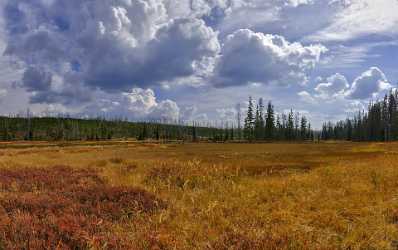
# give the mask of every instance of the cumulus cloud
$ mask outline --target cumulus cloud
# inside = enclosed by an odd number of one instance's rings
[[[319,97],[324,98],[326,98],[335,97],[339,95],[343,95],[344,93],[349,87],[350,86],[345,76],[342,75],[338,73],[326,78],[326,82],[323,82],[319,83],[315,89]]]
[[[308,81],[306,71],[313,69],[319,60],[321,55],[328,50],[323,45],[316,45],[304,46],[299,43],[291,43],[285,40],[282,36],[259,33],[246,29],[242,29],[235,32],[227,37],[221,51],[221,56],[216,66],[216,86],[221,87],[239,85],[243,85],[251,83],[277,84],[286,85],[295,83],[304,84]]]
[[[118,117],[127,118],[131,120],[153,120],[166,122],[175,122],[179,120],[180,114],[180,109],[174,101],[170,100],[166,100],[158,101],[154,92],[152,89],[133,88],[129,92],[125,92],[120,95],[119,94],[109,95],[106,94],[102,96],[98,95],[98,100],[93,104],[87,106],[80,114],[87,114],[92,117],[99,116],[104,116],[109,118]]]
[[[219,52],[219,45],[216,33],[211,28],[206,26],[203,20],[193,19],[178,19],[159,29],[156,34],[155,38],[147,43],[143,46],[127,49],[114,47],[115,45],[111,43],[106,45],[110,47],[100,52],[94,52],[95,54],[100,53],[96,58],[100,60],[100,65],[94,60],[87,65],[86,81],[91,85],[98,86],[104,89],[125,89],[134,84],[138,86],[153,86],[165,81],[171,81],[183,77],[188,77],[196,73],[197,65],[210,57],[214,57]]]
[[[14,0],[5,2],[5,26],[8,34],[6,54],[18,59],[28,66],[25,73],[26,79],[22,84],[29,91],[34,91],[34,87],[29,85],[29,79],[33,77],[32,68],[44,68],[39,71],[59,76],[66,85],[73,79],[73,84],[85,85],[90,88],[114,91],[125,91],[135,86],[143,87],[157,86],[164,82],[171,82],[180,78],[201,74],[213,65],[211,61],[219,52],[220,47],[216,32],[202,20],[193,15],[181,14],[181,16],[171,16],[167,10],[171,1],[142,0],[123,1],[125,0],[95,2],[86,0],[82,1],[44,1]],[[52,87],[48,77],[42,77],[43,82],[35,82],[36,87]],[[54,98],[48,98],[48,103]]]
[[[310,97],[317,99],[331,99],[335,98],[342,99],[367,100],[373,98],[378,98],[388,90],[390,90],[392,87],[384,73],[377,67],[371,67],[355,79],[351,85],[348,82],[345,76],[339,73],[337,73],[327,78],[326,78],[325,82],[322,78],[317,78],[318,84],[315,88],[315,94]],[[309,96],[306,93],[305,96]],[[300,95],[303,96],[304,94]]]
[[[62,75],[49,71],[42,67],[35,67],[29,66],[24,72],[21,81],[13,86],[16,87],[21,87],[26,89],[30,94],[30,102],[34,104],[36,103],[49,104],[59,103],[60,104],[77,104],[91,100],[91,92],[84,86],[81,83],[76,75],[69,72],[62,72],[65,74]]]
[[[363,73],[358,77],[354,81],[350,89],[347,93],[347,97],[354,99],[365,99],[370,98],[379,93],[387,90],[391,89],[391,85],[388,81],[385,75],[379,68],[375,67],[371,67],[371,68]]]
[[[148,116],[148,119],[152,120],[165,121],[177,122],[179,119],[179,108],[177,104],[173,101],[169,100],[164,100],[166,101],[162,101],[152,108]]]
[[[277,6],[295,7],[312,4],[312,1],[290,0],[265,2],[256,0],[247,1],[233,0],[198,1],[152,0],[108,0],[97,2],[87,0],[81,1],[52,1],[8,0],[3,3],[4,9],[5,28],[8,34],[6,54],[19,60],[27,66],[20,86],[31,92],[31,103],[66,103],[90,101],[90,89],[117,92],[126,92],[134,86],[144,88],[171,85],[181,83],[201,84],[209,79],[217,79],[216,86],[226,86],[258,82],[265,83],[303,83],[307,81],[306,72],[314,67],[320,56],[326,49],[320,45],[305,46],[299,43],[290,43],[280,36],[258,33],[248,30],[239,30],[228,37],[221,49],[217,31],[213,30],[217,18],[223,19],[244,9],[260,9],[267,13]],[[239,53],[240,49],[244,54]]]
[[[301,101],[302,101],[309,104],[316,104],[317,102],[316,98],[313,97],[309,92],[305,91],[302,91],[298,93],[299,98],[300,96]]]

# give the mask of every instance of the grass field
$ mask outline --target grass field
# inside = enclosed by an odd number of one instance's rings
[[[127,142],[71,143],[21,143],[0,143],[0,249],[242,249],[396,249],[398,245],[398,143],[384,144],[378,143],[264,144],[166,144]]]

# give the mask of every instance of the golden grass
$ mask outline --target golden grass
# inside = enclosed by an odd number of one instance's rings
[[[398,242],[398,143],[350,143],[292,144],[286,143],[264,144],[166,144],[122,142],[51,144],[42,143],[9,143],[0,145],[0,169],[25,169],[29,167],[52,168],[59,165],[69,166],[75,169],[93,169],[112,186],[126,186],[145,190],[166,203],[167,207],[148,215],[143,219],[132,217],[127,225],[115,223],[109,234],[124,235],[119,239],[128,239],[131,248],[146,249],[356,249],[397,249]],[[4,195],[0,190],[0,199]]]

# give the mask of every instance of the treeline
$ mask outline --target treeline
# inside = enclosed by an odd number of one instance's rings
[[[80,119],[68,117],[31,117],[29,111],[25,117],[16,116],[0,117],[0,141],[25,140],[69,141],[80,140],[97,140],[128,139],[147,140],[145,139],[162,140],[203,141],[205,140],[217,142],[232,141],[237,141],[292,140],[314,140],[314,134],[306,117],[292,111],[287,114],[275,114],[274,107],[270,101],[265,109],[262,98],[260,99],[255,108],[253,99],[250,97],[246,116],[243,129],[241,125],[241,112],[240,105],[237,114],[237,122],[223,121],[221,126],[213,125],[210,123],[197,123],[193,122],[189,125],[185,124],[167,124],[159,122],[131,122],[123,119],[109,120],[103,118],[91,119]]]
[[[383,100],[369,103],[367,111],[359,111],[354,117],[336,123],[328,122],[322,125],[321,138],[324,140],[338,140],[361,141],[393,141],[398,140],[398,90],[392,91],[386,94]]]
[[[21,140],[52,140],[54,141],[93,140],[128,139],[147,140],[145,139],[164,140],[198,140],[202,138],[208,138],[214,140],[227,137],[223,129],[207,127],[169,124],[164,124],[153,122],[132,122],[121,120],[89,119],[78,119],[63,117],[46,117],[42,118],[34,117],[0,117],[0,140],[4,141]]]
[[[287,114],[284,113],[280,114],[276,114],[271,101],[268,103],[267,107],[264,106],[264,102],[262,98],[259,99],[255,108],[253,99],[249,96],[248,107],[245,120],[244,121],[244,128],[243,130],[244,138],[249,141],[274,140],[295,141],[314,140],[314,132],[311,127],[311,125],[307,118],[292,110]],[[238,109],[238,122],[240,125],[240,114]]]

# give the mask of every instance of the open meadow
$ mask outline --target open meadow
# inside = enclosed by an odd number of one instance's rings
[[[110,141],[104,142],[51,143],[45,142],[13,142],[0,144],[0,249],[234,249],[396,249],[398,245],[398,143],[327,143],[219,144],[213,143],[171,144],[141,143],[130,141]]]

